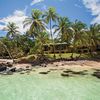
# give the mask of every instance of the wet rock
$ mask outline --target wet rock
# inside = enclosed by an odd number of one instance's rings
[[[58,65],[55,66],[58,67]]]
[[[26,74],[24,72],[20,72],[20,74]]]
[[[61,76],[67,77],[71,76],[67,73],[61,73]]]
[[[22,68],[20,68],[15,71],[20,72],[24,71],[24,69]]]
[[[100,72],[94,72],[92,75],[98,78],[100,78]]]
[[[7,69],[7,67],[5,66],[1,66],[0,68],[0,72],[8,70]]]
[[[95,71],[100,72],[100,69],[94,69]]]
[[[14,72],[16,72],[16,67],[12,67],[14,68],[10,68],[9,71]]]
[[[62,72],[66,73],[72,73],[74,71],[70,70],[66,70]]]
[[[26,68],[30,68],[30,66],[26,66]]]
[[[39,72],[39,74],[48,74],[48,70],[47,72]]]

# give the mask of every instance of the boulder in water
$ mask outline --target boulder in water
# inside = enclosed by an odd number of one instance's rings
[[[67,77],[71,76],[67,73],[61,73],[61,76]]]
[[[48,70],[47,72],[39,72],[39,74],[48,74]]]

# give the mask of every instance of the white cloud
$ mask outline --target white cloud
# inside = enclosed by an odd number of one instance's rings
[[[100,0],[83,0],[83,4],[84,4],[86,8],[90,10],[92,15],[96,17],[91,21],[91,24],[98,23],[100,24]]]
[[[20,31],[22,33],[27,31],[28,27],[27,26],[24,30],[23,26],[23,22],[25,19],[26,18],[29,16],[26,16],[26,8],[23,10],[17,10],[13,12],[13,14],[1,19],[0,20],[0,30],[3,30],[6,26],[8,23],[9,22],[13,22],[19,27],[18,31]]]
[[[43,0],[33,0],[30,5],[32,6],[32,5],[45,1]]]

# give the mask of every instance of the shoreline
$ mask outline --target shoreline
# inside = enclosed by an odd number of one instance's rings
[[[94,70],[92,69],[96,70],[100,70],[100,61],[99,60],[97,61],[84,60],[72,61],[59,61],[47,63],[45,63],[37,65],[33,66],[35,65],[32,65],[32,63],[19,63],[13,64],[11,67],[12,60],[6,59],[4,60],[0,59],[0,64],[6,63],[10,64],[10,67],[7,67],[7,69],[3,71],[0,72],[3,73],[1,72],[5,73],[4,72],[7,74],[7,72],[9,76],[9,74],[13,74],[15,72],[31,71],[36,69],[36,71],[38,67],[38,71],[42,71],[45,72],[51,70],[49,69],[56,70],[54,69],[59,70],[64,70],[69,69],[73,70],[77,69],[82,70],[92,70],[90,69]]]

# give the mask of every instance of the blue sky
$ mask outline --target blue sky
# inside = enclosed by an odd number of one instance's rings
[[[62,16],[66,16],[69,17],[70,20],[73,21],[76,19],[80,20],[84,22],[89,25],[91,24],[89,23],[100,23],[100,0],[0,0],[0,30],[1,30],[6,26],[9,21],[14,22],[20,27],[20,31],[23,32],[25,32],[25,29],[22,28],[22,21],[29,16],[30,16],[31,10],[33,8],[37,8],[43,10],[47,9],[50,6],[54,6],[56,8],[57,12],[58,13]],[[4,35],[4,32],[0,31],[0,36]]]

